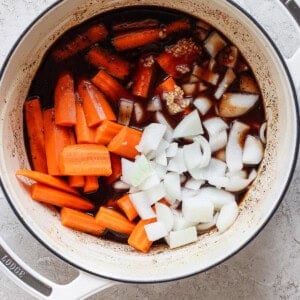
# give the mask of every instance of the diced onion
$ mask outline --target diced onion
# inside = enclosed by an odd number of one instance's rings
[[[209,111],[213,104],[211,100],[208,98],[203,96],[199,96],[194,100],[193,104],[199,111],[202,114],[200,115],[204,115]]]
[[[220,99],[224,93],[232,83],[235,80],[236,76],[232,70],[231,68],[228,68],[225,74],[223,79],[222,80],[219,84],[217,90],[216,90],[214,95],[216,99]]]
[[[207,131],[210,137],[216,135],[222,131],[228,129],[228,125],[227,124],[224,120],[219,117],[213,117],[208,119],[203,122],[203,125]]]
[[[219,215],[219,212],[217,212],[214,216],[212,221],[211,222],[201,223],[196,226],[198,232],[205,231],[210,229],[216,225],[216,222]]]
[[[211,57],[215,57],[218,53],[220,51],[225,47],[227,43],[226,42],[216,31],[213,31],[204,42],[204,46],[207,51],[211,56]]]
[[[173,229],[174,221],[174,217],[172,211],[167,205],[160,203],[156,203],[155,206],[157,220],[165,225],[165,227],[168,232],[172,230]]]
[[[147,223],[144,227],[147,237],[149,241],[155,241],[160,239],[168,235],[168,232],[165,227],[164,223],[158,221],[148,224]]]
[[[164,186],[162,182],[158,183],[160,184],[155,185],[149,189],[145,190],[145,193],[149,201],[149,204],[152,205],[164,197],[165,197],[166,193]]]
[[[225,231],[233,224],[236,219],[238,215],[238,207],[235,201],[224,205],[221,209],[216,224],[217,227],[219,232],[221,233]]]
[[[260,163],[263,157],[264,149],[262,142],[257,138],[251,135],[247,135],[244,146],[243,153],[243,163],[246,164],[255,165]]]
[[[168,236],[165,239],[171,249],[179,247],[193,242],[197,241],[197,231],[195,226],[177,231],[171,231]]]
[[[149,177],[154,174],[154,170],[150,162],[144,155],[140,155],[135,161],[130,171],[129,180],[131,184],[132,185],[136,187],[146,180]]]
[[[131,185],[131,171],[134,165],[135,164],[131,161],[127,159],[123,158],[121,158],[121,162],[122,172],[121,180],[126,183],[130,185]]]
[[[265,121],[260,127],[259,131],[259,135],[261,140],[265,145],[266,142],[266,128],[267,124]]]
[[[164,185],[166,192],[166,196],[169,201],[171,200],[172,202],[170,203],[173,203],[177,198],[177,200],[181,200],[181,191],[180,178],[178,173],[172,172],[170,172],[166,174],[163,183],[164,181]]]
[[[155,214],[151,207],[149,203],[149,200],[145,192],[139,192],[135,193],[129,194],[130,199],[137,212],[141,219],[147,219],[154,218],[155,216]]]
[[[209,137],[209,144],[211,148],[211,152],[215,152],[219,150],[224,148],[226,146],[227,142],[227,137],[228,135],[226,130],[223,130],[217,134]]]

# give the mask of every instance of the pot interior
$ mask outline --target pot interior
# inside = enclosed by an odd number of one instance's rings
[[[204,270],[220,262],[237,251],[251,239],[267,221],[277,206],[290,178],[296,154],[297,142],[297,115],[291,85],[283,63],[266,37],[256,25],[243,13],[229,2],[216,0],[208,1],[202,0],[185,2],[149,0],[89,1],[78,0],[76,1],[63,1],[54,6],[32,25],[20,40],[8,60],[1,78],[0,93],[1,120],[0,125],[0,171],[3,188],[16,213],[34,235],[58,255],[79,268],[98,275],[123,281],[140,282],[156,282],[184,277]],[[23,136],[23,106],[31,81],[46,51],[57,38],[66,30],[102,12],[131,5],[145,5],[165,7],[176,9],[202,19],[219,30],[237,46],[250,65],[258,81],[262,92],[267,118],[267,144],[263,161],[260,167],[258,176],[241,205],[238,219],[230,229],[221,235],[214,231],[200,236],[197,243],[174,250],[170,250],[163,246],[157,246],[149,254],[140,254],[125,245],[76,232],[61,226],[58,212],[50,207],[32,201],[25,186],[18,181],[14,174],[17,169],[29,167]]]

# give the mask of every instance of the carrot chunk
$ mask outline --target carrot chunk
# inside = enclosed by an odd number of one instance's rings
[[[153,56],[149,56],[140,60],[139,63],[138,67],[133,80],[133,86],[132,91],[133,95],[145,98],[147,98],[151,84],[154,72],[154,61]]]
[[[117,232],[129,235],[133,230],[135,226],[135,224],[131,222],[124,216],[120,213],[112,209],[101,206],[96,216],[96,221],[99,225],[103,227],[114,231]]]
[[[83,108],[88,126],[90,127],[98,125],[104,120],[108,119],[109,120],[116,120],[116,117],[111,107],[107,101],[102,93],[88,80],[83,79],[79,82],[78,87],[78,92],[82,100],[83,104]]]
[[[63,44],[61,44],[53,51],[52,55],[56,61],[61,61],[67,59],[72,56],[73,56],[97,42],[103,41],[107,37],[108,33],[106,27],[102,24],[97,24],[90,27],[86,30],[77,35],[72,39]]]
[[[110,153],[110,157],[112,169],[112,174],[106,178],[106,184],[111,184],[120,178],[122,174],[121,159],[119,156],[112,153]]]
[[[102,68],[106,70],[111,75],[120,79],[124,79],[129,73],[129,63],[118,56],[103,49],[104,48],[97,47],[93,47],[87,54],[86,58],[88,62],[99,68]]]
[[[119,124],[118,123],[107,120],[105,120],[100,124],[101,125],[97,127],[95,135],[95,142],[99,144],[107,145],[112,139],[124,126]]]
[[[189,20],[185,19],[180,19],[182,20],[179,20],[172,22],[167,25],[166,26],[166,32],[167,36],[177,32],[182,31],[189,30],[190,28],[190,24]]]
[[[43,118],[40,100],[37,98],[25,101],[24,107],[26,128],[29,141],[29,145],[32,164],[33,169],[40,172],[47,173],[48,170],[45,149],[44,133]]]
[[[97,191],[99,189],[99,185],[98,178],[97,176],[85,176],[85,183],[83,188],[83,192],[85,193],[89,193]]]
[[[94,143],[95,136],[96,132],[96,128],[90,127],[88,126],[85,114],[83,109],[82,102],[78,99],[75,103],[76,109],[76,120],[75,129],[76,139],[78,144],[87,143]]]
[[[124,196],[117,200],[117,204],[118,206],[125,214],[130,221],[134,220],[138,215],[138,214],[130,199],[128,194],[125,194]]]
[[[140,220],[130,235],[128,240],[128,244],[137,250],[142,251],[140,252],[147,253],[150,249],[151,247],[153,242],[148,239],[146,232],[144,228],[145,225],[152,223],[156,221],[156,218],[151,218],[153,219]]]
[[[74,86],[74,80],[72,74],[68,72],[60,74],[54,90],[54,101],[55,117],[55,121],[56,125],[65,126],[71,126],[75,125],[76,121],[75,99]]]
[[[85,199],[76,195],[65,192],[48,186],[40,183],[36,183],[31,186],[31,195],[32,199],[36,201],[54,205],[60,207],[65,207],[72,208],[85,211],[94,209],[94,206],[92,203]]]
[[[173,92],[175,89],[176,83],[172,77],[170,75],[168,78],[163,81],[157,86],[156,91],[159,94],[163,94],[165,92]]]
[[[64,207],[61,210],[61,222],[63,226],[68,227],[75,230],[87,233],[98,236],[104,233],[105,229],[103,227],[96,223],[95,218],[89,215],[76,210]]]
[[[121,51],[129,50],[132,49],[146,45],[157,41],[161,38],[163,33],[161,29],[159,28],[153,28],[149,29],[144,29],[136,31],[120,34],[114,37],[112,41],[112,43],[116,49],[116,50]]]
[[[128,91],[115,79],[103,70],[101,70],[92,78],[92,82],[107,96],[113,101],[115,102],[119,101],[120,98],[129,98],[130,100],[130,95]]]
[[[92,176],[90,175],[99,176],[109,176],[112,172],[109,153],[106,147],[102,145],[90,144],[78,144],[76,145],[71,145],[67,146],[61,151],[60,156],[59,165],[62,175],[77,175]]]
[[[68,182],[69,186],[70,186],[74,188],[83,188],[85,184],[85,177],[83,176],[79,176],[79,175],[77,176],[68,176]]]
[[[61,175],[58,162],[60,153],[65,146],[69,145],[74,144],[75,140],[73,131],[69,128],[56,125],[55,122],[54,112],[54,108],[50,108],[43,112],[44,123],[45,145],[47,163],[48,169],[48,173],[51,175]]]
[[[56,188],[60,190],[74,194],[79,194],[79,192],[75,189],[71,187],[70,187],[68,183],[62,179],[53,176],[48,174],[43,173],[36,171],[23,169],[19,169],[16,173],[17,176],[21,175],[40,183]]]
[[[142,134],[142,132],[138,131],[138,130],[127,127],[123,127],[121,131],[112,139],[108,146],[108,150],[111,152],[116,154],[130,159],[134,159],[137,154],[139,153],[136,149],[135,147],[139,144]]]

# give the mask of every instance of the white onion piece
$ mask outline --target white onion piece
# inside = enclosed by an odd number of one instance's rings
[[[140,185],[143,182],[149,177],[154,174],[154,170],[150,162],[144,155],[139,155],[136,159],[130,171],[129,180],[131,184],[131,185],[135,186],[135,187]]]
[[[257,138],[251,135],[247,135],[244,146],[243,153],[243,163],[246,164],[255,165],[260,163],[263,157],[264,149],[262,142]]]
[[[232,172],[228,172],[226,173],[226,177],[232,178],[235,177],[246,179],[247,177],[247,172],[244,170],[240,170],[238,171]]]
[[[216,90],[214,95],[216,99],[220,99],[224,93],[232,83],[235,80],[236,76],[234,72],[233,72],[231,68],[228,68],[225,74],[223,79],[222,80],[219,84],[217,89]]]
[[[227,142],[227,137],[228,135],[226,130],[223,130],[217,134],[209,137],[209,144],[211,148],[211,151],[212,153],[224,148],[226,146]]]
[[[166,166],[168,165],[167,157],[165,152],[161,152],[163,153],[158,154],[155,159],[155,162],[161,165]]]
[[[165,225],[161,222],[160,223],[159,221],[148,224],[147,223],[144,227],[147,237],[149,241],[155,241],[160,239],[168,235],[168,231],[166,229]]]
[[[175,172],[179,174],[187,171],[187,169],[184,161],[183,150],[182,148],[178,148],[177,152],[175,156],[176,157],[174,157],[170,159],[168,164],[167,169],[169,171]]]
[[[196,194],[196,196],[189,198],[187,198],[183,199],[182,204],[182,212],[183,216],[187,221],[192,222],[200,223],[211,222],[213,219],[214,206],[213,203],[207,200],[199,200],[199,199]]]
[[[260,127],[259,131],[259,135],[261,140],[265,145],[266,142],[266,128],[267,124],[265,121]]]
[[[197,180],[193,178],[189,178],[185,184],[185,188],[187,188],[193,190],[199,190],[201,186],[205,183],[205,180]]]
[[[196,90],[197,86],[196,87],[196,83],[186,83],[181,86],[184,92],[184,93],[186,96],[190,96],[194,94]]]
[[[221,99],[219,103],[218,110],[219,115],[222,117],[228,118],[237,117],[242,115],[248,112],[256,103],[259,98],[259,95],[253,94],[230,93],[229,93],[225,93]]]
[[[160,165],[152,161],[151,163],[153,168],[154,168],[156,175],[161,179],[163,179],[167,172],[167,167],[165,166]]]
[[[227,124],[224,120],[219,117],[213,117],[208,119],[203,122],[203,125],[207,131],[210,137],[216,135],[222,131],[228,129],[228,125]]]
[[[184,199],[193,197],[197,195],[198,194],[198,190],[192,189],[185,187],[184,186],[181,190],[181,196],[182,200]]]
[[[165,239],[171,249],[179,247],[197,241],[197,231],[195,226],[177,231],[171,231],[167,237]]]
[[[121,191],[128,190],[130,189],[130,185],[127,183],[120,180],[119,180],[115,182],[114,181],[113,186],[114,190]]]
[[[172,143],[170,143],[170,144],[166,151],[166,156],[169,158],[175,157],[177,153],[178,149],[178,143],[174,142]]]
[[[145,192],[137,192],[139,193],[135,193],[129,194],[129,197],[132,203],[141,219],[147,219],[154,218],[155,216],[155,214],[151,207],[149,203],[149,200]]]
[[[193,169],[200,165],[202,161],[202,152],[200,146],[199,148],[199,143],[195,142],[194,143],[188,144],[183,146],[183,154],[184,162],[188,170]]]
[[[194,100],[193,104],[199,111],[202,114],[200,115],[204,115],[209,111],[213,104],[212,101],[208,98],[203,96],[199,96]]]
[[[156,123],[150,123],[144,130],[139,145],[136,146],[136,149],[140,152],[144,154],[146,154],[152,151],[157,149],[164,135],[167,128],[165,125]]]
[[[147,190],[160,183],[160,179],[156,173],[154,173],[146,179],[139,185],[138,184],[137,188],[142,191]]]
[[[204,187],[199,189],[198,196],[199,200],[204,200],[211,201],[214,205],[214,209],[216,210],[220,210],[222,206],[223,206],[228,203],[235,202],[235,196],[229,192],[213,187]]]
[[[194,141],[194,142],[198,143],[202,153],[200,165],[199,163],[198,167],[201,168],[206,167],[209,163],[211,159],[211,150],[208,142],[203,136],[199,135],[193,139]]]
[[[157,122],[166,126],[166,131],[163,137],[166,141],[171,142],[173,138],[173,129],[168,121],[165,117],[162,112],[158,111],[155,114],[155,118]]]
[[[144,106],[140,103],[139,102],[135,102],[134,105],[134,117],[137,124],[140,124],[144,119],[145,115],[145,111]]]
[[[215,57],[218,53],[220,51],[225,47],[227,43],[226,42],[216,31],[213,31],[204,42],[204,46],[207,51],[211,56],[211,57]]]
[[[219,232],[221,233],[225,231],[233,224],[236,219],[238,215],[238,207],[235,201],[224,205],[221,209],[216,224],[217,227]]]
[[[200,79],[201,79],[213,85],[216,85],[218,82],[219,78],[219,74],[217,73],[215,73],[207,69],[201,67],[197,65],[195,65],[193,70],[192,74]],[[199,85],[198,88],[199,92],[200,91],[199,89]]]
[[[162,182],[158,183],[160,184],[155,185],[149,189],[148,189],[144,191],[148,199],[149,203],[151,206],[158,201],[163,198],[166,194],[166,192],[164,186]]]
[[[132,100],[121,98],[119,102],[119,108],[118,123],[123,125],[128,126],[130,122],[133,109],[134,102]]]
[[[257,174],[256,170],[254,168],[250,173],[248,179],[241,178],[237,177],[231,177],[227,183],[224,187],[227,191],[232,192],[238,192],[243,190],[247,188],[252,181],[256,178]]]
[[[182,214],[182,212],[175,209],[170,209],[172,210],[173,218],[173,231],[176,231],[188,228],[189,227],[197,225],[197,223],[195,222],[190,222],[185,219]]]
[[[180,138],[194,136],[201,134],[203,134],[203,130],[200,118],[198,113],[196,109],[190,113],[184,118],[182,120],[176,127],[174,130],[173,134],[173,138]]]
[[[174,217],[172,211],[167,205],[160,203],[156,203],[155,206],[157,221],[162,222],[165,226],[165,227],[168,232],[172,230],[173,229],[174,221]]]
[[[180,178],[178,173],[170,172],[166,174],[163,183],[164,181],[164,185],[166,192],[166,196],[168,201],[173,201],[170,203],[173,203],[177,198],[177,200],[181,200],[181,189]]]
[[[219,215],[219,212],[217,212],[214,216],[212,221],[210,222],[202,223],[197,225],[196,227],[198,232],[205,231],[210,229],[216,225],[216,222]]]
[[[162,105],[161,100],[159,96],[156,96],[152,97],[149,101],[147,106],[147,110],[153,112],[162,110]]]
[[[131,161],[127,159],[123,158],[121,158],[121,163],[122,173],[121,180],[126,183],[130,185],[131,185],[131,178],[130,180],[131,175],[130,175],[134,165],[134,162]]]
[[[227,144],[226,149],[226,162],[229,169],[229,171],[237,171],[242,169],[243,167],[243,163],[242,158],[243,154],[242,152],[243,150],[241,145],[241,141],[243,141],[244,137],[247,133],[250,127],[248,125],[238,121],[234,121],[232,126],[230,130]]]
[[[170,143],[164,139],[162,137],[162,139],[159,144],[156,151],[156,154],[160,155],[161,153],[165,152],[165,150],[169,147]]]

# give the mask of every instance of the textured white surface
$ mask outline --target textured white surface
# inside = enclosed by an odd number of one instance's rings
[[[298,159],[298,165],[292,183],[286,196],[273,218],[255,240],[231,259],[209,271],[180,281],[160,284],[142,285],[119,285],[106,290],[100,294],[94,295],[90,299],[220,299],[300,299],[300,167]],[[27,232],[14,215],[0,191],[0,233],[8,242],[11,247],[29,264],[44,275],[59,283],[65,283],[77,274],[74,269],[60,261],[43,247]],[[6,56],[13,44],[24,29],[41,11],[54,2],[53,0],[0,0],[0,35],[1,39],[0,54],[0,65],[2,65]],[[270,34],[284,55],[288,57],[292,55],[300,43],[300,38],[295,32],[292,22],[288,19],[287,14],[275,0],[237,0],[237,2],[246,3],[249,10]],[[0,300],[15,299],[33,299],[8,279],[4,274],[0,273]]]

